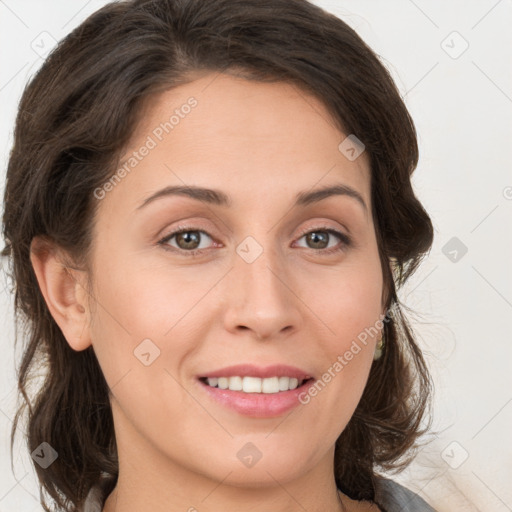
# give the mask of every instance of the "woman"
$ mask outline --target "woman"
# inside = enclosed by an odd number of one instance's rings
[[[341,20],[304,0],[134,0],[109,4],[92,15],[57,46],[27,88],[20,103],[6,183],[3,254],[11,256],[16,308],[26,319],[30,337],[20,368],[19,385],[29,409],[28,443],[40,483],[61,510],[105,511],[328,510],[433,510],[421,498],[381,474],[407,466],[421,435],[427,430],[431,380],[395,292],[413,272],[433,242],[432,222],[412,191],[410,177],[419,159],[414,125],[388,72],[367,45]],[[41,367],[47,369],[43,384],[29,397],[29,377]]]

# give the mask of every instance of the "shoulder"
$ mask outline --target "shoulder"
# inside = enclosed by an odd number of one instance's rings
[[[437,512],[430,505],[414,492],[394,481],[390,479],[382,477],[378,477],[375,483],[375,496],[374,500],[384,512],[397,512],[401,511],[414,512]]]

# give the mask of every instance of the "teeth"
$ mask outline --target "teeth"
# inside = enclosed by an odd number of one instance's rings
[[[242,391],[246,393],[260,393],[271,394],[294,389],[300,386],[305,380],[294,378],[290,378],[285,376],[279,377],[262,378],[246,376],[244,377],[238,376],[229,377],[207,378],[207,384],[212,387],[217,387],[221,389],[227,389],[235,391]]]
[[[289,389],[289,384],[290,378],[288,377],[279,377],[279,390],[281,391],[285,391]]]
[[[261,388],[263,393],[275,393],[279,392],[279,378],[277,377],[274,377],[270,378],[262,379],[261,384]]]
[[[241,377],[235,376],[236,377],[231,377],[227,379],[228,381],[228,387],[230,390],[237,391],[241,391],[243,388],[243,381]]]
[[[225,377],[219,377],[218,380],[218,387],[221,389],[227,389],[229,386],[229,379]]]
[[[251,377],[244,377],[243,380],[243,391],[246,393],[261,393],[262,391],[262,380],[261,378]]]
[[[299,386],[298,379],[296,378],[290,378],[289,384],[289,388],[292,389],[294,389],[298,387]],[[301,383],[302,385],[302,380]]]

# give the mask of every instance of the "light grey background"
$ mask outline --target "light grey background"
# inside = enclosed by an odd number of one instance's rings
[[[423,496],[440,511],[476,510],[498,512],[512,510],[512,445],[510,433],[512,422],[512,348],[510,326],[512,319],[512,176],[511,165],[512,121],[512,0],[459,1],[395,0],[387,2],[352,0],[314,2],[336,14],[353,27],[380,56],[393,75],[411,113],[419,134],[421,159],[413,181],[418,195],[433,219],[436,235],[431,253],[400,297],[418,313],[411,319],[428,360],[435,382],[435,429],[441,433],[421,451],[411,468],[396,478]],[[0,0],[0,108],[0,153],[2,173],[5,173],[17,104],[27,80],[41,64],[45,51],[106,2],[101,0],[46,1],[34,0]],[[10,470],[9,437],[15,402],[13,305],[2,274],[0,300],[1,337],[0,410],[0,512],[15,510],[40,511],[35,475],[25,448],[18,442],[15,449],[15,476]]]

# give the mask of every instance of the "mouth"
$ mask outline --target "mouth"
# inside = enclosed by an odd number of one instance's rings
[[[197,376],[197,382],[207,397],[222,407],[230,409],[243,416],[255,418],[270,418],[280,416],[302,403],[300,397],[307,392],[309,387],[313,385],[316,379],[312,374],[298,368],[282,364],[278,364],[266,367],[261,367],[250,364],[241,364],[220,369],[201,375]]]
[[[273,394],[293,390],[304,387],[309,382],[315,380],[311,377],[299,378],[284,376],[275,376],[264,378],[249,376],[231,376],[229,377],[199,377],[200,382],[212,388],[216,388],[224,390],[237,391],[245,393]]]

